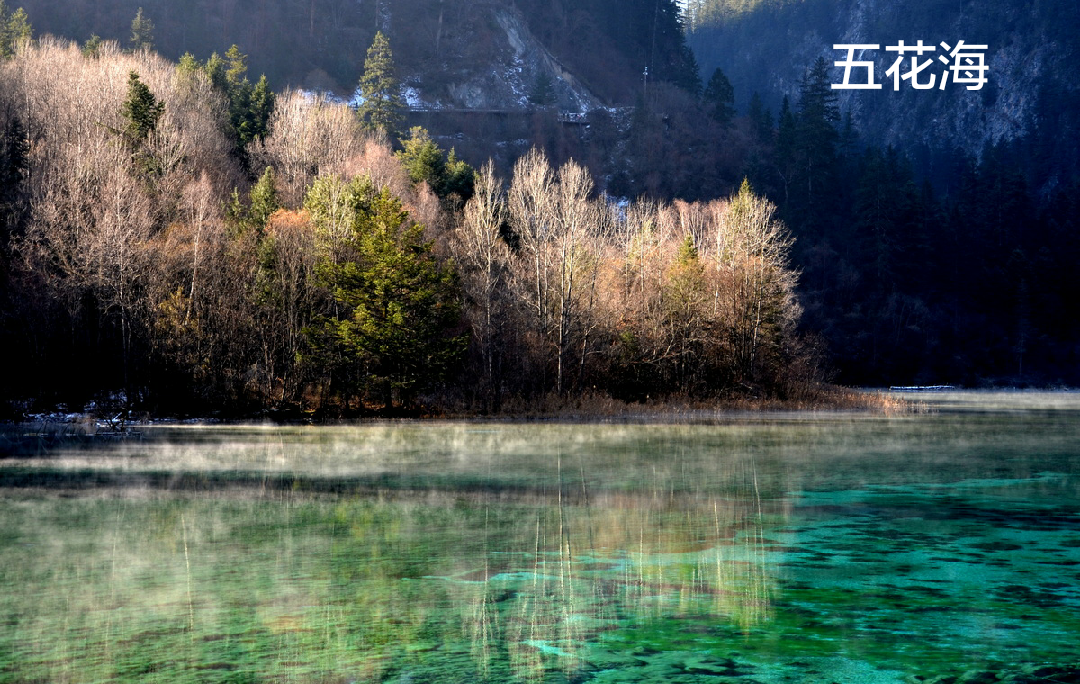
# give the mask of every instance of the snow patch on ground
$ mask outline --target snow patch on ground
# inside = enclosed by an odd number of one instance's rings
[[[403,86],[401,89],[401,98],[408,108],[413,109],[421,109],[426,108],[425,104],[421,97],[419,92],[415,87],[409,86]]]

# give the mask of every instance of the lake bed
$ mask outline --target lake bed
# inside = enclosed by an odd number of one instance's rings
[[[824,413],[719,417],[688,424],[622,423],[407,422],[325,427],[227,426],[145,428],[145,439],[0,460],[0,577],[0,682],[58,681],[327,682],[886,682],[978,680],[1059,681],[1080,673],[1080,397],[1069,393],[951,394],[924,398],[926,412],[897,416]]]

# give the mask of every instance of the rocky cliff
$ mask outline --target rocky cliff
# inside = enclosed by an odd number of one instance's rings
[[[439,64],[406,62],[401,75],[411,107],[419,109],[481,110],[512,111],[529,109],[539,106],[550,106],[562,111],[583,112],[602,106],[602,101],[534,36],[524,16],[514,7],[496,3],[477,4],[465,21],[466,25],[454,27],[454,33],[471,33],[467,25],[484,24],[487,53],[475,60],[447,60]],[[405,36],[399,36],[399,44],[405,42]]]

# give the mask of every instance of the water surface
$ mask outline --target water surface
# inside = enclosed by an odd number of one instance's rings
[[[1080,681],[1080,469],[1080,399],[1075,395],[950,395],[933,398],[932,412],[894,417],[841,414],[725,418],[692,425],[620,424],[411,423],[336,427],[157,427],[144,430],[146,439],[0,460],[0,681],[377,682],[773,682],[1046,681]]]

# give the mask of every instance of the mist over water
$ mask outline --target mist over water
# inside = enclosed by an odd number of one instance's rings
[[[890,418],[850,414],[737,417],[690,424],[390,423],[332,427],[147,427],[143,439],[0,459],[0,573],[8,590],[0,597],[0,681],[514,681],[907,682],[911,677],[984,676],[1016,681],[1056,681],[1076,671],[1075,638],[1080,632],[1080,398],[1073,394],[946,394],[926,398],[926,412]]]

